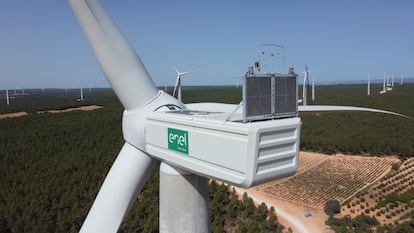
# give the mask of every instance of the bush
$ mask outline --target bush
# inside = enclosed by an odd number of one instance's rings
[[[329,200],[325,205],[324,210],[327,215],[331,215],[335,214],[340,213],[341,209],[340,203],[336,200]]]

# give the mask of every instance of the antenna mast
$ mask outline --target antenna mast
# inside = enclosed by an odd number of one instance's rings
[[[279,69],[279,73],[286,73],[286,50],[284,45],[275,44],[271,43],[272,44],[263,44],[260,46],[268,47],[272,47],[276,49],[273,52],[270,48],[271,51],[269,52],[270,58],[272,65],[271,63],[272,70],[271,68],[271,73],[273,73],[273,65],[274,57],[276,54],[279,58],[280,53],[277,52],[276,48],[280,48],[283,49],[283,69],[281,72]],[[261,51],[259,51],[259,61],[260,59],[260,52],[263,56],[265,52]],[[277,60],[275,61],[280,63],[280,59],[275,59]],[[278,65],[275,66],[278,67]],[[266,63],[267,65],[267,60]],[[266,74],[266,71],[265,72]]]

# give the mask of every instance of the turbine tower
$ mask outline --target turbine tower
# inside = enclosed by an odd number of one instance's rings
[[[307,104],[307,94],[308,78],[308,71],[309,73],[307,65],[305,65],[305,71],[302,73],[304,73],[303,90],[302,89],[303,93],[303,106],[306,106]]]
[[[9,99],[9,95],[7,87],[6,90],[6,104],[7,106],[10,105]]]
[[[176,81],[173,93],[173,95],[174,97],[177,90],[178,88],[178,93],[177,97],[179,101],[182,101],[181,81],[181,77],[185,75],[200,71],[201,70],[196,70],[184,72],[179,72],[177,68],[171,64],[171,66],[174,70],[175,71],[177,76],[176,77]]]
[[[381,93],[379,94],[383,94],[387,92],[386,87],[386,72],[384,72],[383,88],[383,90],[379,92]]]
[[[82,85],[80,88],[80,101],[83,101],[84,100],[83,91]]]
[[[367,92],[368,97],[370,94],[370,83],[371,77],[370,73],[368,73],[368,77]]]
[[[312,102],[316,101],[315,100],[315,76],[313,73],[312,82]]]

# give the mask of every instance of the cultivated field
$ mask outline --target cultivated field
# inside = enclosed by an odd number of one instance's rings
[[[295,176],[278,181],[271,182],[258,187],[262,192],[271,197],[288,201],[293,203],[320,209],[322,209],[325,204],[328,200],[337,200],[342,203],[351,197],[361,189],[371,184],[389,172],[393,164],[400,161],[394,158],[367,157],[357,156],[347,156],[341,155],[329,156],[312,153],[301,152],[298,172]]]
[[[345,203],[342,208],[341,215],[344,216],[348,215],[352,217],[362,214],[368,215],[377,218],[381,224],[396,224],[410,220],[414,210],[414,159],[410,158],[402,163],[400,167],[394,166],[393,170],[378,182],[371,186],[359,192],[350,200]]]

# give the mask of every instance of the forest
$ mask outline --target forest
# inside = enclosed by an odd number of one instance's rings
[[[22,117],[1,119],[0,125],[0,232],[78,232],[107,173],[124,143],[121,129],[122,107],[111,90],[93,90],[91,94],[85,93],[86,102],[77,102],[78,94],[70,93],[50,94],[46,89],[46,94],[34,93],[14,99],[10,107],[14,110],[8,111],[2,106],[2,112],[25,111],[32,114]],[[226,185],[212,181],[209,187],[211,228],[212,232],[280,232],[285,228],[278,223],[274,209],[263,204],[256,207],[251,199],[246,195],[240,198]],[[149,180],[123,222],[119,232],[158,232],[158,215],[159,169],[154,169]],[[38,110],[55,109],[78,106],[96,103],[104,108],[88,112],[78,111],[56,114],[49,113],[37,114]]]
[[[83,91],[87,101],[79,102],[79,89],[67,93],[58,89],[52,90],[46,89],[44,94],[40,89],[11,99],[11,105],[0,104],[0,114],[21,111],[29,112],[25,117],[0,119],[0,232],[77,232],[81,225],[107,173],[123,144],[121,122],[123,109],[113,92],[109,89],[93,89],[92,92]],[[362,113],[340,112],[338,113],[316,113],[302,114],[301,149],[332,154],[336,153],[374,155],[397,155],[403,157],[412,157],[414,153],[414,120],[374,113]],[[237,198],[234,192],[225,185],[212,182],[209,187],[211,232],[281,232],[284,227],[276,221],[276,213],[262,204],[255,207],[251,199],[246,196]],[[365,85],[349,85],[317,86],[316,100],[314,104],[349,105],[378,108],[393,111],[414,117],[414,84],[405,84],[397,87],[393,92],[382,95],[376,94],[366,95]],[[158,232],[158,170],[155,169],[121,227],[120,232]],[[183,92],[183,102],[212,102],[237,103],[241,102],[241,88],[231,87],[184,87]],[[103,106],[102,109],[87,112],[77,111],[61,114],[36,114],[39,110],[61,109],[92,104]]]

